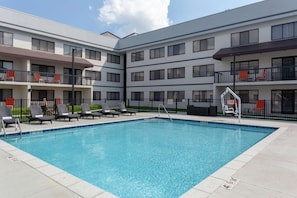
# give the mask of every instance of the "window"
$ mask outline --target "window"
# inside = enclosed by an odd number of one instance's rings
[[[73,48],[75,50],[74,55],[74,56],[78,57],[82,57],[82,48],[80,47],[72,46],[64,44],[64,55],[72,56],[72,52]]]
[[[0,73],[6,73],[6,70],[12,70],[13,68],[13,62],[12,61],[8,61],[0,60]]]
[[[185,92],[183,91],[168,91],[167,94],[167,99],[172,99],[173,101],[182,102],[182,101],[185,97]]]
[[[4,32],[0,31],[0,44],[3,45],[12,46],[13,44],[13,35],[12,33]]]
[[[114,82],[120,82],[120,74],[112,73],[107,73],[107,81]]]
[[[86,77],[92,78],[90,79],[92,80],[101,81],[101,72],[95,71],[86,71]]]
[[[185,78],[185,67],[180,67],[182,68],[172,68],[167,70],[168,74],[166,75],[168,75],[168,79],[184,78]]]
[[[144,51],[139,51],[141,52],[137,52],[131,53],[131,62],[139,61],[143,61],[144,59]]]
[[[200,40],[193,41],[193,52],[197,52],[202,51],[210,50],[214,49],[214,39],[213,37],[211,38]]]
[[[282,24],[278,25],[272,26],[271,30],[272,34],[272,40],[290,39],[291,38],[297,37],[297,22],[293,22],[291,23]]]
[[[87,49],[85,51],[85,54],[86,52],[85,57],[88,59],[99,60],[100,62],[101,58],[101,53],[102,52],[93,50]]]
[[[107,54],[107,62],[112,63],[120,64],[120,56],[115,55],[111,54]]]
[[[134,101],[144,101],[144,92],[131,92],[131,100]]]
[[[253,60],[251,61],[246,61],[236,62],[235,67],[235,74],[237,74],[240,72],[238,71],[244,70],[248,70],[249,75],[250,74],[259,73],[259,61],[257,60]],[[232,76],[234,72],[233,71],[233,62],[231,62],[231,74]]]
[[[12,91],[12,89],[0,89],[0,101],[2,102],[6,100],[6,98],[13,98]]]
[[[35,90],[33,89],[31,93],[32,95],[31,97],[33,98],[30,100],[35,101],[43,101],[43,98],[45,98],[49,101],[53,101],[54,99],[54,90]]]
[[[194,90],[192,93],[192,98],[193,102],[211,102],[213,97],[213,94],[212,90]]]
[[[232,33],[231,36],[231,43],[232,47],[236,46],[240,46],[245,45],[257,43],[259,42],[259,31],[258,29],[254,29],[254,30],[245,31],[236,33]]]
[[[151,49],[150,52],[150,59],[152,59],[161,58],[165,56],[165,49],[164,47],[160,47],[160,48]]]
[[[193,77],[205,77],[214,76],[214,65],[212,64],[208,64],[210,65],[205,65],[193,66]]]
[[[132,72],[131,75],[131,81],[144,81],[144,72],[143,71],[141,72]]]
[[[120,93],[118,92],[107,92],[107,100],[120,100]]]
[[[165,92],[163,91],[150,91],[149,93],[150,95],[150,99],[149,97],[150,101],[164,101]]]
[[[185,43],[180,43],[182,44],[179,44],[168,46],[168,56],[173,56],[178,55],[185,54]]]
[[[150,80],[163,80],[165,77],[165,70],[163,69],[159,70],[154,70],[150,71]]]
[[[53,42],[42,40],[34,38],[32,38],[32,50],[36,50],[48,52],[54,53],[55,49],[55,43]]]
[[[257,102],[259,93],[258,94],[258,90],[237,90],[236,93],[241,98],[241,102],[244,103],[253,103],[255,104]]]
[[[93,100],[101,100],[101,92],[99,91],[93,91]]]
[[[32,72],[40,72],[40,75],[43,76],[49,76],[53,77],[55,72],[55,68],[54,66],[50,66],[42,65],[32,64],[31,69]]]

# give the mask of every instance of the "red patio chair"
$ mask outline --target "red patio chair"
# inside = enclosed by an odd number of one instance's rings
[[[256,111],[260,111],[264,110],[265,106],[265,100],[258,100],[256,104],[256,107],[252,109]]]
[[[61,81],[60,74],[55,74],[52,82],[55,83],[60,83]]]
[[[6,73],[5,80],[10,80],[14,81],[15,75],[15,74],[14,70],[7,70]]]
[[[6,106],[11,107],[11,109],[14,105],[14,98],[6,98]]]
[[[241,70],[243,71],[239,71],[239,80],[244,81],[248,80],[248,71],[246,70]]]

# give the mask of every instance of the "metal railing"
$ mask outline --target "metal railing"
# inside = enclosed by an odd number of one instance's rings
[[[0,81],[21,82],[43,83],[50,84],[61,84],[72,85],[72,81],[76,85],[87,85],[91,86],[92,85],[92,81],[91,77],[89,77],[78,75],[74,75],[74,82],[72,79],[72,75],[70,74],[59,74],[55,73],[39,72],[26,71],[18,70],[14,70],[0,69]],[[9,71],[13,71],[9,73]]]
[[[293,80],[297,80],[297,67],[295,66],[284,66],[282,67],[258,68],[259,69],[247,69],[248,74],[245,78],[241,78],[240,76],[240,72],[242,71],[246,71],[247,70],[236,71],[235,72],[235,81],[238,82],[253,82],[274,81],[280,81]],[[217,83],[232,83],[234,79],[233,71],[228,70],[230,71],[223,71],[215,72],[214,75],[214,82]]]

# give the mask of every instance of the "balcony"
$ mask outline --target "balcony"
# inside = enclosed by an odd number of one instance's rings
[[[0,81],[13,83],[16,82],[23,82],[40,83],[44,83],[49,85],[51,84],[55,84],[72,85],[73,80],[72,79],[72,75],[70,74],[56,74],[52,73],[36,72],[26,71],[16,70],[0,69]],[[89,77],[87,77],[79,75],[74,75],[74,84],[77,85],[91,86],[92,84],[92,79]]]
[[[283,66],[281,67],[265,68],[253,69],[237,71],[235,73],[235,82],[248,82],[246,83],[255,82],[280,81],[297,80],[297,67],[295,66]],[[234,72],[229,70],[230,71],[225,71],[215,72],[214,79],[214,83],[233,83],[234,78],[233,73]]]

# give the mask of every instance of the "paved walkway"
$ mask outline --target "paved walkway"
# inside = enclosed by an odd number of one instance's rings
[[[281,127],[278,131],[262,141],[226,165],[183,195],[182,197],[221,198],[259,197],[264,198],[297,198],[297,147],[295,146],[297,141],[297,122],[289,122],[258,120],[252,120],[242,119],[240,124],[249,124],[261,126],[270,126]],[[38,197],[61,197],[65,198],[69,197],[73,198],[78,197],[107,198],[117,197],[116,196],[77,178],[30,155],[0,140],[0,187],[1,197],[17,198],[21,197],[25,198]],[[45,123],[43,125],[22,123],[21,125],[24,132],[29,131],[38,131],[46,129],[111,122],[123,120],[136,119],[155,116],[158,114],[142,113],[137,113],[136,116],[105,117],[101,119],[81,119],[78,121],[54,121],[53,124]],[[232,123],[238,123],[238,119],[223,117],[206,117],[179,115],[170,115],[174,118],[180,118],[209,121]],[[231,176],[237,179],[237,182],[232,185],[232,189],[223,187],[224,184],[230,184],[230,180]],[[14,126],[7,129],[8,133],[14,133]]]

